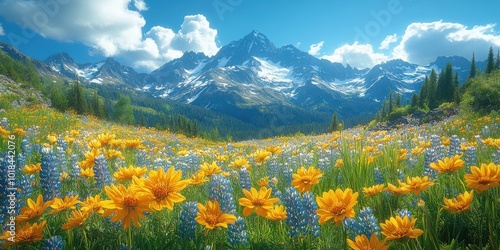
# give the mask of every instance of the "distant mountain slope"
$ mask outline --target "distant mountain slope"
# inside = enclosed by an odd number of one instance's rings
[[[413,93],[419,91],[425,77],[433,69],[440,71],[450,61],[462,81],[468,77],[470,61],[461,57],[440,57],[429,65],[417,65],[399,60],[391,60],[367,69],[361,70],[315,57],[290,45],[277,47],[263,34],[254,30],[240,40],[234,41],[222,47],[216,55],[208,57],[201,53],[187,52],[180,58],[171,61],[148,74],[136,72],[133,68],[125,66],[112,58],[96,63],[77,64],[68,53],[58,53],[47,58],[44,62],[32,60],[41,75],[62,76],[71,79],[79,78],[82,82],[96,86],[115,86],[116,91],[136,91],[182,104],[198,106],[203,109],[230,116],[258,128],[267,128],[271,126],[318,124],[327,123],[335,111],[342,120],[352,124],[370,119],[380,107],[390,91],[401,94],[407,101]],[[2,43],[0,47],[5,53],[18,60],[26,60],[26,56],[9,45]],[[477,68],[484,68],[485,62],[476,62]]]

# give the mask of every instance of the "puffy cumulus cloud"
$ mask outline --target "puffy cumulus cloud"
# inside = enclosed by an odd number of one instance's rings
[[[431,63],[439,56],[460,56],[470,58],[473,52],[475,52],[476,60],[486,60],[489,46],[500,47],[500,36],[495,30],[495,25],[491,24],[480,26],[474,26],[471,28],[459,23],[454,23],[439,21],[427,23],[413,23],[408,26],[399,45],[394,48],[393,53],[393,57],[402,59],[409,62],[424,65]]]
[[[387,56],[383,54],[374,52],[372,45],[368,44],[359,44],[356,42],[352,44],[346,44],[338,48],[330,55],[323,56],[322,58],[333,62],[337,62],[341,63],[345,65],[348,64],[353,67],[361,69],[374,67],[373,66],[388,60]]]
[[[321,42],[314,44],[310,45],[308,53],[311,55],[315,56],[319,54],[319,52],[321,49],[324,43],[324,41],[321,41]]]
[[[394,35],[388,35],[381,43],[379,47],[380,50],[388,49],[390,45],[390,44],[394,43],[398,41],[398,37],[397,34],[392,34]]]
[[[201,15],[193,15],[191,16],[186,16],[182,25],[181,24],[181,28],[172,41],[172,47],[182,51],[186,51],[191,50],[195,52],[204,52],[206,55],[211,56],[217,53],[219,49],[215,41],[217,34],[217,30],[210,28],[209,23],[205,16]]]
[[[144,0],[92,0],[80,1],[58,0],[39,1],[35,0],[0,0],[0,14],[8,20],[12,21],[47,38],[65,42],[81,42],[92,48],[91,53],[96,55],[111,56],[125,59],[126,63],[141,70],[150,71],[175,58],[182,56],[183,52],[188,51],[202,52],[208,55],[214,55],[218,50],[215,40],[218,31],[211,28],[207,19],[202,15],[186,16],[178,32],[175,32],[171,29],[157,26],[148,31],[143,35],[143,28],[147,22],[140,13],[148,8]]]
[[[4,36],[5,34],[2,24],[0,22],[0,36]]]
[[[142,42],[142,28],[146,22],[139,12],[129,10],[129,0],[120,0],[102,1],[96,0],[76,1],[58,0],[42,1],[28,0],[24,1],[10,0],[4,0],[0,2],[0,14],[7,19],[26,27],[44,37],[69,42],[82,42],[101,52],[106,56],[113,56],[124,50],[132,50],[140,46]]]

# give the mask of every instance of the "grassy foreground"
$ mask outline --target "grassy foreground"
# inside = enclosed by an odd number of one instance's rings
[[[452,118],[438,124],[419,127],[404,127],[391,131],[368,131],[361,127],[331,134],[274,138],[265,140],[227,143],[217,143],[149,129],[122,126],[91,118],[59,113],[49,109],[10,109],[0,113],[0,170],[1,222],[0,247],[16,249],[314,249],[458,249],[499,249],[500,235],[500,140],[499,117],[493,115],[476,118]]]

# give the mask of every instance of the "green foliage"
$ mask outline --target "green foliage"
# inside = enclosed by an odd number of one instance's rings
[[[430,108],[428,109],[433,109],[439,106],[436,96],[437,98],[437,82],[438,78],[436,73],[433,68],[432,70],[429,77],[429,82],[428,91],[426,99],[427,101],[427,106]]]
[[[72,109],[78,113],[76,114],[82,114],[86,113],[87,109],[86,96],[85,98],[84,90],[82,86],[79,81],[73,82],[73,86],[68,95],[69,103],[69,108]]]
[[[9,109],[12,107],[11,104],[11,103],[19,98],[20,97],[16,94],[1,94],[0,97],[0,109]]]
[[[37,89],[41,89],[42,85],[41,84],[40,78],[36,70],[36,68],[30,60],[24,61],[25,62],[15,60],[9,56],[0,51],[0,74],[6,75],[13,80],[17,82],[26,84]]]
[[[475,62],[475,56],[473,52],[473,56],[472,56],[470,69],[469,78],[474,78],[476,75],[476,70],[477,72]]]
[[[68,97],[65,88],[62,84],[51,82],[53,83],[47,85],[42,93],[50,99],[52,106],[56,109],[60,111],[65,111],[68,109],[69,105]]]
[[[114,107],[114,119],[116,122],[131,125],[133,125],[135,121],[134,112],[131,105],[130,97],[126,96],[120,96],[120,97]]]
[[[465,111],[473,111],[478,112],[481,114],[485,114],[489,113],[494,110],[500,110],[500,71],[497,70],[488,75],[483,75],[470,79],[470,84],[468,88],[463,97],[463,100],[461,104]]]
[[[487,63],[487,67],[486,68],[485,73],[488,74],[492,73],[495,68],[495,63],[493,49],[494,48],[490,47],[488,55]]]
[[[341,125],[339,122],[338,118],[337,113],[334,113],[332,117],[331,123],[330,124],[328,128],[328,132],[338,131]]]
[[[402,117],[409,114],[415,110],[416,109],[412,108],[408,105],[405,105],[407,106],[396,108],[398,109],[393,110],[393,112],[389,113],[387,119],[389,121],[394,121],[401,117]]]

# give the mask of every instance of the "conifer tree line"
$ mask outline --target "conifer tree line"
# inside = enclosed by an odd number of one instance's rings
[[[394,93],[390,90],[388,99],[384,100],[381,108],[377,115],[377,121],[390,121],[419,109],[424,111],[431,110],[438,107],[444,103],[451,103],[460,104],[463,95],[471,83],[471,79],[483,74],[480,69],[476,68],[475,54],[473,53],[471,61],[470,70],[468,78],[461,86],[459,80],[458,73],[454,72],[452,63],[447,63],[446,68],[437,73],[433,68],[428,76],[426,76],[419,92],[412,95],[409,105],[402,106],[401,99],[401,94],[397,93],[396,98],[394,98]],[[490,47],[486,67],[484,74],[488,75],[500,68],[500,49],[497,53],[496,58],[492,47]]]

